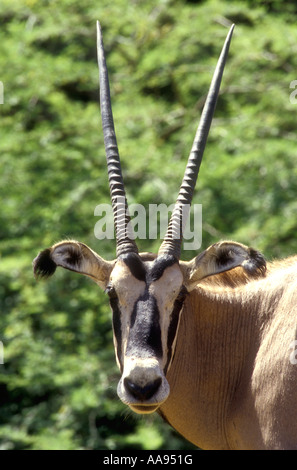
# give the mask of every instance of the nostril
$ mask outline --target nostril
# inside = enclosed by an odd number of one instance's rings
[[[139,400],[144,401],[150,399],[157,391],[161,384],[162,380],[160,377],[151,382],[147,383],[145,386],[141,386],[131,380],[128,377],[124,379],[124,383],[125,387],[131,394],[135,398]]]

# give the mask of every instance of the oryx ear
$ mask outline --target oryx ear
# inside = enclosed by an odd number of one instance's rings
[[[109,262],[104,260],[86,245],[76,241],[63,241],[54,245],[50,248],[40,252],[33,262],[34,274],[37,277],[48,277],[54,274],[57,266],[60,266],[69,270],[74,271],[87,276],[94,280],[99,285],[104,289],[108,283],[110,274],[116,261]]]
[[[266,270],[266,263],[264,258],[260,252],[241,244],[230,241],[223,241],[210,246],[210,247],[189,262],[179,262],[184,275],[184,283],[188,290],[193,289],[198,282],[207,277],[227,271],[240,266],[242,267],[249,277],[254,278],[264,275]]]

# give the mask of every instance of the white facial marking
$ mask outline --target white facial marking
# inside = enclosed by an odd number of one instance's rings
[[[119,306],[121,313],[122,346],[122,355],[125,355],[129,332],[129,328],[131,316],[136,300],[144,294],[146,285],[144,281],[140,281],[133,276],[124,261],[120,260],[119,259],[110,277],[110,282],[117,294],[119,302]]]
[[[183,276],[178,265],[172,265],[164,270],[163,275],[156,281],[152,282],[149,288],[150,293],[156,298],[158,308],[160,313],[161,331],[161,336],[163,347],[163,357],[162,366],[164,367],[167,361],[167,353],[166,349],[169,325],[170,324],[171,314],[176,298],[180,291],[183,281]]]

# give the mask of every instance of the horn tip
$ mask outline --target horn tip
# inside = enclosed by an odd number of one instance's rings
[[[103,46],[103,42],[102,35],[101,26],[99,20],[96,21],[97,39],[97,50],[98,64],[100,64],[103,56],[104,56]]]
[[[235,26],[236,26],[235,23],[232,23],[231,27],[230,27],[228,35],[229,37],[232,36]]]
[[[96,21],[97,38],[99,41],[99,37],[100,39],[102,35],[101,30],[101,26],[99,20]]]

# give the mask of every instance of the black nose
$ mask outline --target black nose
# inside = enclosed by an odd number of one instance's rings
[[[125,377],[124,382],[125,387],[130,393],[133,397],[141,401],[145,401],[151,398],[157,391],[161,384],[162,380],[160,377],[151,382],[147,383],[145,386],[141,386],[129,379],[129,377]]]

